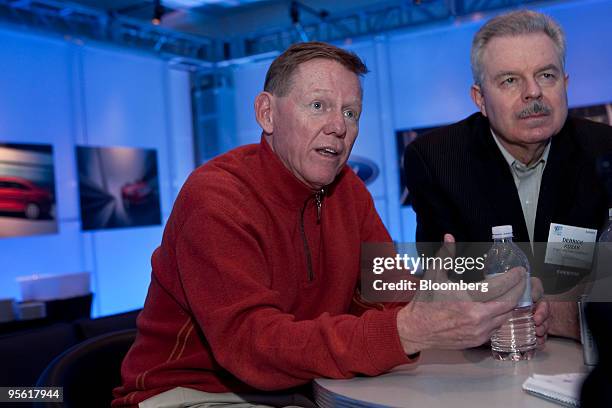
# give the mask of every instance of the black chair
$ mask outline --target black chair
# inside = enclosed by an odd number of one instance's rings
[[[83,340],[114,331],[136,328],[136,320],[138,315],[142,309],[132,311],[93,319],[85,318],[74,321],[77,333]]]
[[[0,354],[1,358],[0,371],[0,386],[10,386],[29,387],[34,386],[40,373],[62,352],[78,343],[78,338],[74,326],[68,323],[59,323],[29,330],[15,332],[8,334],[0,335]],[[1,402],[0,407],[5,406]]]
[[[94,408],[99,407],[109,408],[112,398],[112,389],[121,384],[120,367],[123,359],[135,339],[137,329],[129,329],[109,333],[88,339],[70,348],[53,360],[47,367],[38,379],[37,386],[54,386],[63,387],[63,403],[47,403],[35,404],[34,407],[61,407],[65,408],[82,407]]]

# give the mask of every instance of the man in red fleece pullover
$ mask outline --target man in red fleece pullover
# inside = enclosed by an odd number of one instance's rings
[[[138,335],[122,366],[123,385],[115,390],[113,406],[172,407],[221,403],[244,407],[251,403],[266,406],[308,406],[311,402],[295,393],[297,388],[318,377],[347,378],[357,374],[378,375],[398,365],[409,363],[420,350],[431,347],[462,348],[482,344],[507,317],[524,289],[524,272],[514,271],[498,281],[497,294],[505,294],[510,302],[448,303],[414,302],[403,308],[372,309],[359,316],[348,314],[358,281],[361,243],[391,241],[365,186],[345,164],[357,136],[362,104],[362,91],[359,77],[368,71],[358,56],[324,43],[295,44],[273,62],[267,74],[264,89],[255,100],[255,114],[263,132],[260,144],[240,147],[213,160],[193,172],[179,194],[164,233],[162,243],[152,256],[152,277],[145,306],[138,319]]]

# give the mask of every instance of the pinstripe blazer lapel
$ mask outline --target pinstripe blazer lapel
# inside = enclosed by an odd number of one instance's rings
[[[579,178],[585,165],[584,159],[580,153],[580,149],[570,135],[570,125],[568,121],[559,134],[553,136],[549,158],[543,173],[539,196],[534,238],[535,242],[547,242],[551,222],[561,223],[564,217],[575,203],[577,184],[580,182]]]

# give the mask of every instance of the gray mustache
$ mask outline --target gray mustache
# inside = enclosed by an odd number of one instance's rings
[[[534,101],[527,107],[518,113],[517,117],[521,119],[534,115],[539,114],[543,114],[548,115],[552,112],[551,108],[542,102],[538,100]]]

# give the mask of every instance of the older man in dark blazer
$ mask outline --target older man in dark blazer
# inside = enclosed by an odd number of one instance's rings
[[[406,148],[404,162],[407,184],[417,216],[417,242],[439,242],[445,233],[452,233],[458,241],[486,242],[491,240],[491,226],[512,225],[515,241],[532,242],[547,242],[551,223],[600,230],[605,221],[610,203],[603,181],[597,176],[596,165],[598,158],[612,151],[612,127],[567,116],[567,92],[568,77],[565,71],[565,38],[560,26],[545,15],[530,11],[518,11],[494,18],[482,27],[474,38],[471,57],[474,81],[470,94],[480,111],[459,122],[422,136]],[[577,338],[579,334],[575,302],[551,302],[551,322],[549,333]],[[532,262],[543,264],[543,255],[536,250]]]

